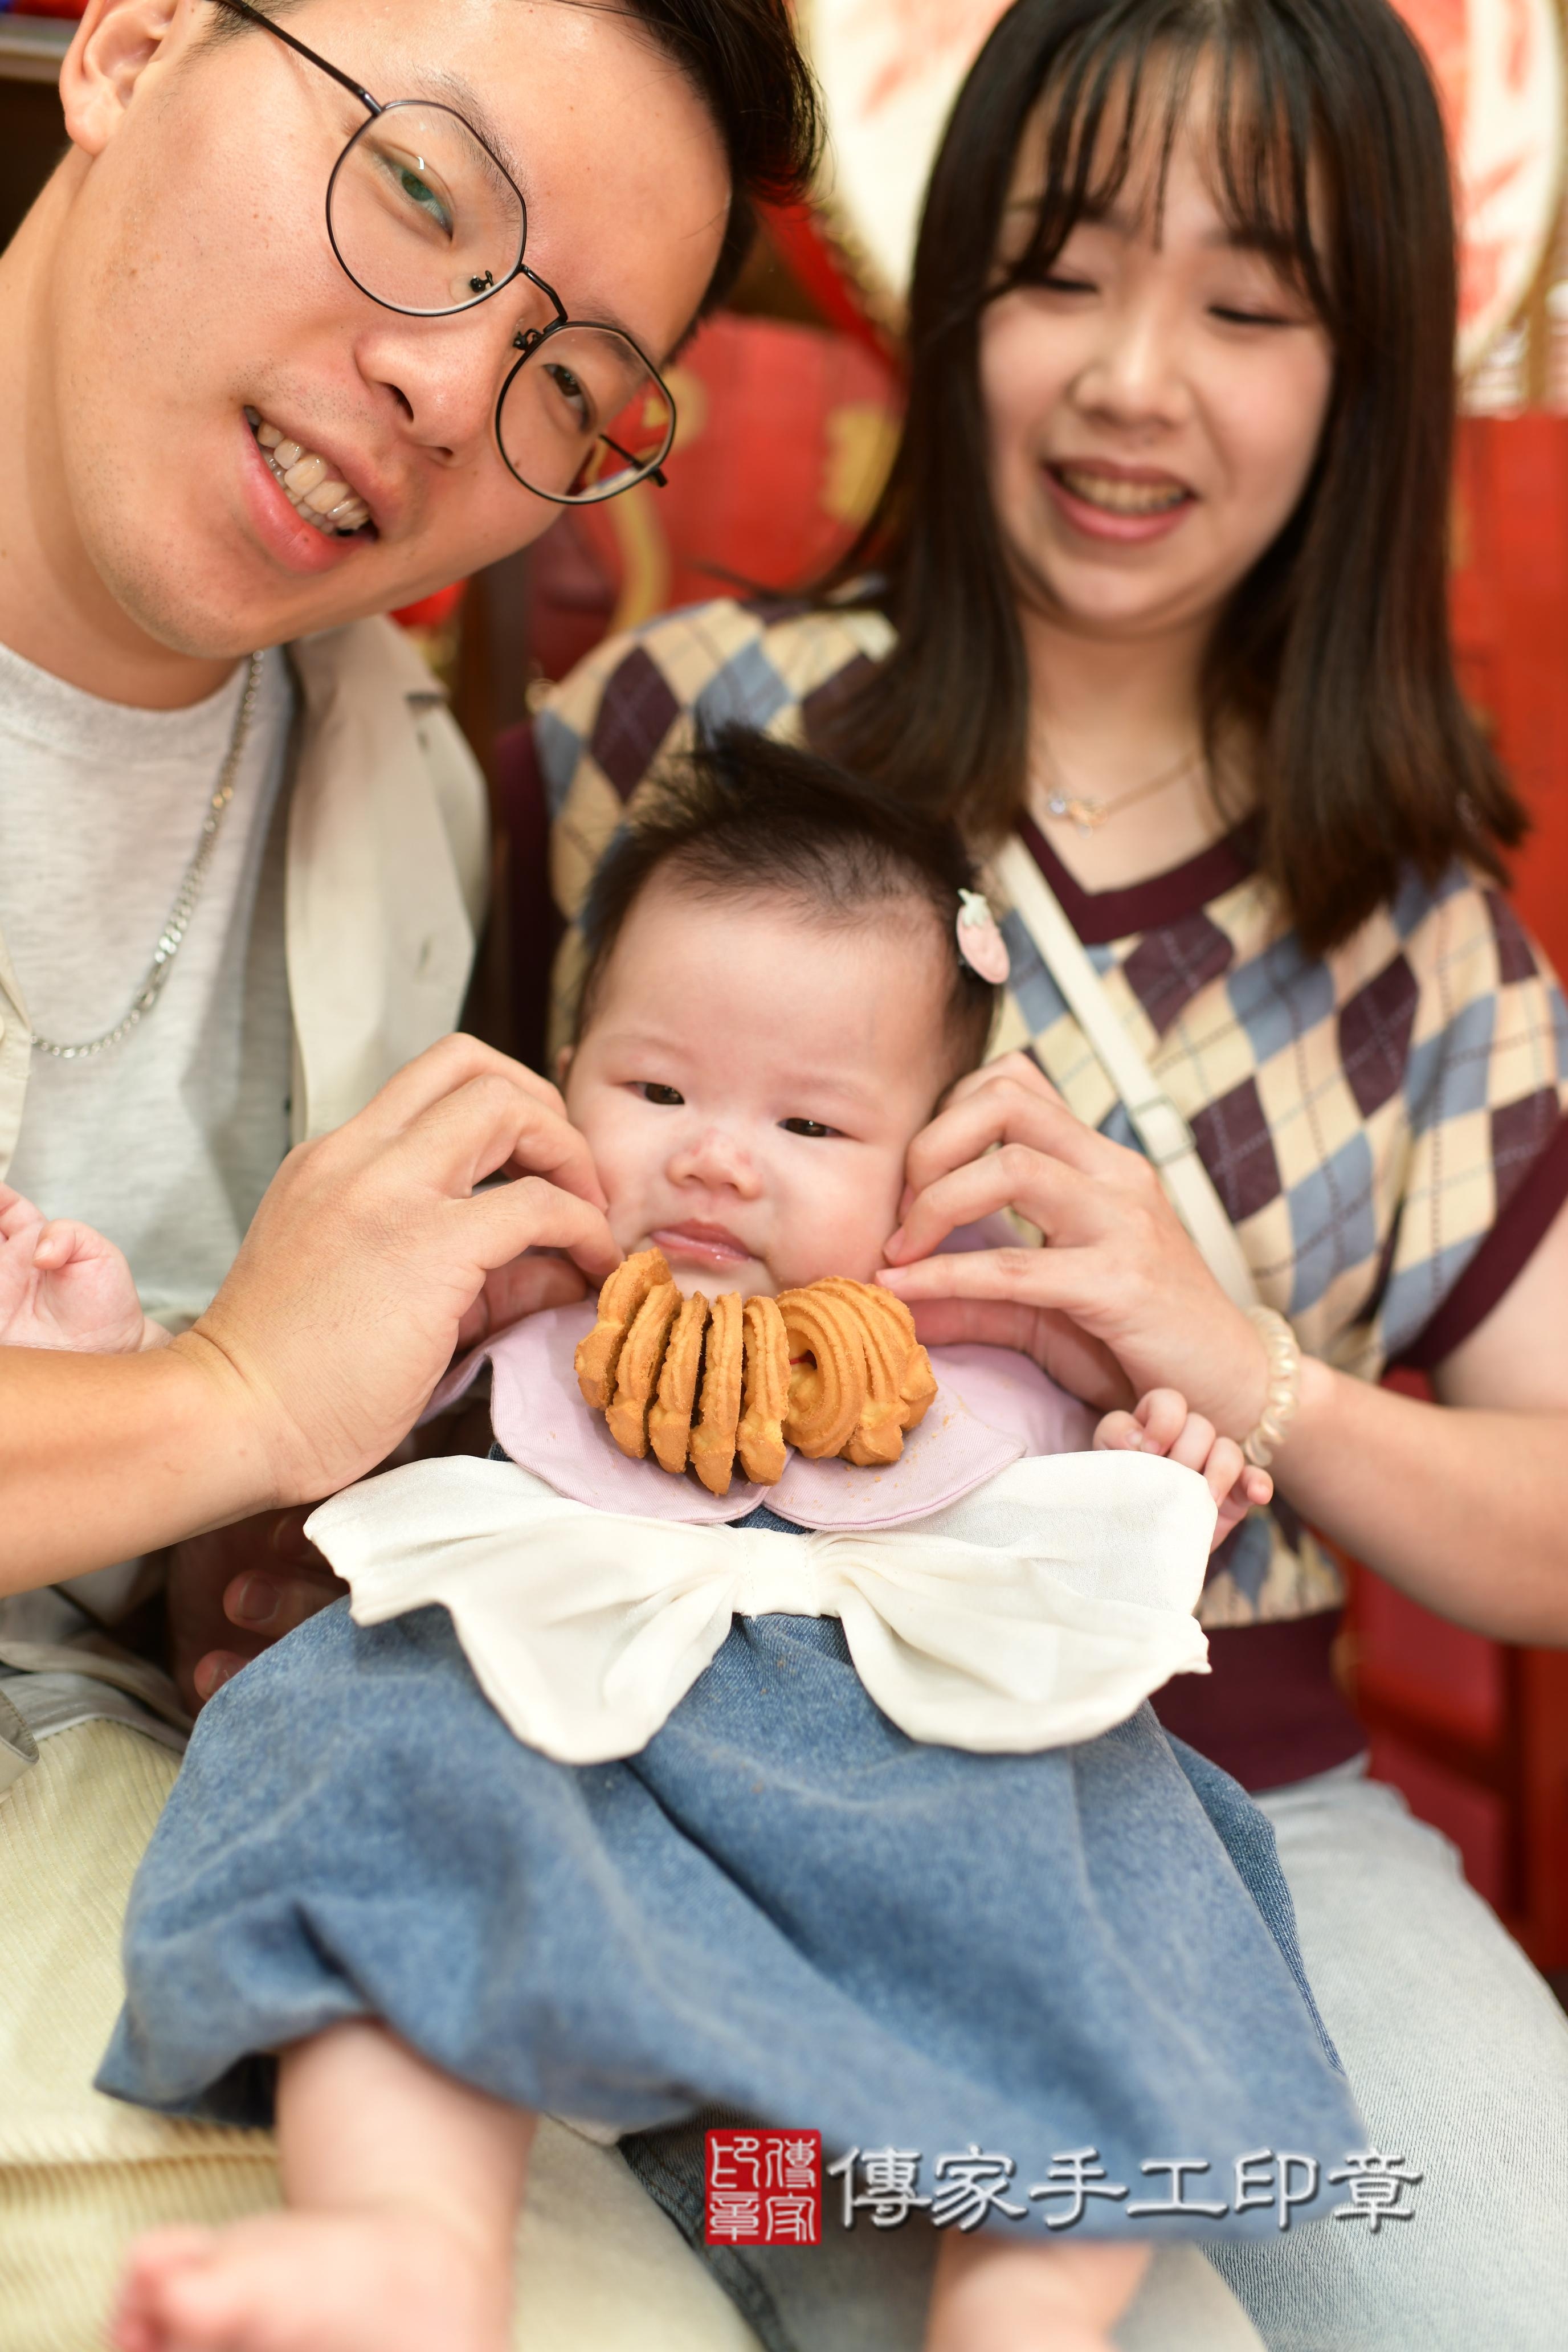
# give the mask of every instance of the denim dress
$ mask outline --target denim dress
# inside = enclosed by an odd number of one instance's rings
[[[1276,2202],[1238,2193],[1237,2162],[1264,2151],[1295,2160],[1297,2226],[1342,2201],[1326,2177],[1360,2141],[1355,2106],[1311,2000],[1268,1824],[1234,1781],[1164,1734],[1147,1703],[1098,1737],[1031,1753],[984,1753],[910,1738],[868,1696],[836,1616],[737,1615],[710,1661],[640,1751],[604,1763],[565,1764],[519,1739],[484,1693],[445,1607],[361,1625],[340,1601],[247,1667],[206,1706],[133,1889],[125,1933],[126,2002],[98,2079],[100,2090],[168,2113],[255,2126],[270,2120],[276,2051],[349,2017],[377,2016],[438,2068],[504,2099],[636,2141],[639,2170],[658,2174],[658,2134],[710,2110],[821,2133],[825,2156],[887,2148],[920,2153],[929,2192],[940,2157],[966,2149],[1005,2157],[1012,2190],[979,2224],[1046,2238],[1073,2200],[1050,2190],[1066,2166],[1106,2184],[1071,2219],[1079,2237],[1272,2236],[1281,2225]],[[796,1526],[758,1505],[734,1524],[798,1536]]]

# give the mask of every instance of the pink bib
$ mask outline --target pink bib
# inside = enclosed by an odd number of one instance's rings
[[[773,1487],[735,1479],[722,1499],[710,1495],[692,1473],[672,1477],[651,1458],[636,1461],[620,1453],[600,1415],[584,1404],[574,1369],[574,1350],[595,1320],[595,1305],[588,1300],[539,1314],[512,1328],[449,1373],[432,1402],[443,1406],[466,1391],[487,1355],[492,1367],[492,1424],[496,1439],[512,1460],[570,1499],[615,1513],[712,1525],[741,1519],[763,1502],[783,1517],[813,1530],[893,1526],[942,1509],[1021,1458],[1089,1450],[1096,1416],[1020,1353],[975,1344],[931,1349],[938,1394],[896,1464],[877,1471],[789,1453],[783,1475]]]

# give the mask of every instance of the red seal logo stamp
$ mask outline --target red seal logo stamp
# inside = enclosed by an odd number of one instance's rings
[[[818,2245],[822,2238],[822,2155],[820,2132],[788,2129],[735,2128],[709,2130],[706,2135],[705,2177],[705,2238],[707,2244]]]

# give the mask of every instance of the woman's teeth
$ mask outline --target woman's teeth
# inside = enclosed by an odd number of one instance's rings
[[[326,535],[351,535],[370,521],[369,506],[342,481],[331,475],[326,459],[285,437],[281,430],[247,407],[246,416],[265,461],[300,517]]]
[[[1052,470],[1071,494],[1088,503],[1115,513],[1141,516],[1168,511],[1185,500],[1190,493],[1179,483],[1160,484],[1130,480],[1061,465]]]

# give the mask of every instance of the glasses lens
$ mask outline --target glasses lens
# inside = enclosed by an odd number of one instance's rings
[[[340,158],[328,194],[328,223],[335,251],[351,278],[377,302],[407,313],[441,316],[468,307],[512,275],[523,251],[525,222],[521,200],[490,153],[461,118],[444,106],[402,100],[366,122]]]
[[[498,426],[506,462],[525,486],[558,502],[588,503],[609,498],[656,468],[668,454],[674,436],[675,413],[671,398],[635,345],[613,329],[567,325],[547,333],[532,353],[517,367],[503,394]]]

